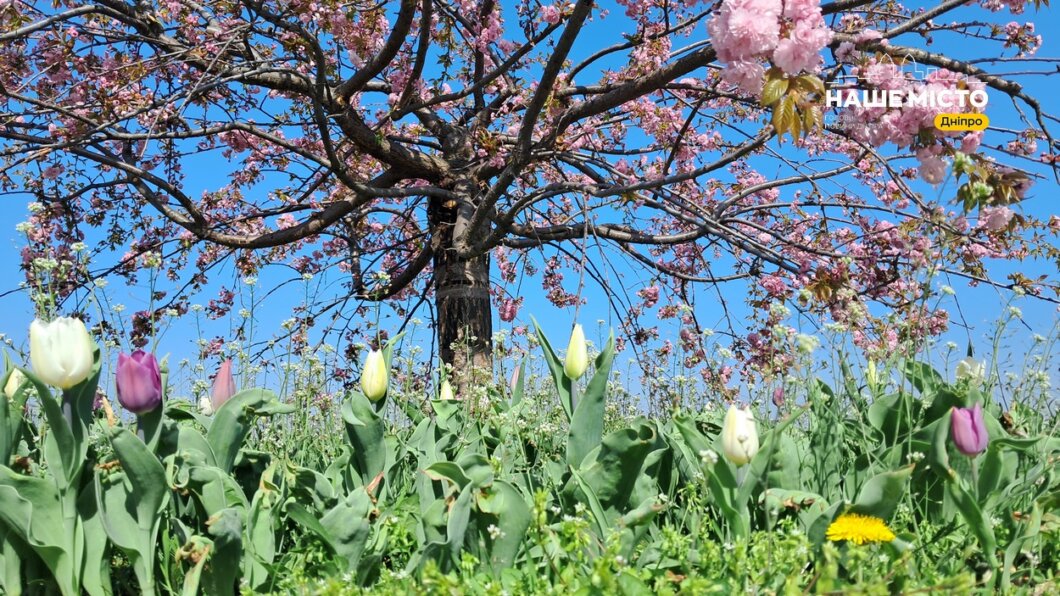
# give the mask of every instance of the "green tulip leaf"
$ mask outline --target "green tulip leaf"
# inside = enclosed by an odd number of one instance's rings
[[[36,389],[39,403],[47,421],[50,432],[46,435],[43,447],[45,458],[53,472],[59,491],[75,484],[77,475],[83,464],[87,453],[87,444],[83,439],[85,434],[83,429],[75,429],[78,425],[71,426],[72,404],[64,404],[55,398],[50,389],[31,372],[23,370],[23,373]],[[64,409],[69,410],[64,415]]]
[[[892,516],[905,492],[908,481],[915,467],[911,465],[898,470],[880,473],[868,480],[861,488],[855,502],[851,508],[851,512],[877,517],[887,521]]]
[[[87,483],[79,495],[77,503],[78,516],[81,520],[84,537],[84,554],[82,588],[92,596],[110,595],[113,591],[110,582],[111,565],[108,538],[104,527],[96,493],[97,484],[93,481]]]
[[[146,594],[154,594],[154,563],[158,530],[170,493],[165,471],[158,459],[139,438],[126,429],[116,428],[111,431],[111,444],[121,465],[121,472],[113,474],[109,479],[111,483],[104,491],[98,484],[95,490],[100,491],[98,503],[102,516],[102,524],[110,539],[129,556],[142,591]]]
[[[973,495],[966,491],[957,478],[951,477],[945,483],[949,495],[955,503],[959,512],[965,521],[969,529],[976,538],[983,553],[992,567],[996,569],[998,565],[996,553],[997,543],[990,520],[984,515]]]
[[[607,536],[607,530],[611,525],[598,496],[590,483],[586,481],[578,471],[571,469],[571,476],[576,483],[584,500],[588,505],[589,510],[592,514],[598,536]]]
[[[559,394],[560,401],[568,420],[572,420],[573,414],[573,383],[567,376],[564,369],[564,361],[559,358],[535,319],[531,317],[535,330],[536,335],[542,347],[545,360]]]
[[[494,479],[494,472],[491,464],[488,458],[481,454],[477,453],[466,453],[457,458],[457,464],[465,474],[473,488],[482,488],[491,485]]]
[[[867,413],[867,419],[872,426],[883,434],[886,445],[894,445],[902,434],[908,430],[908,418],[909,412],[902,408],[903,402],[908,402],[908,395],[900,391],[895,393],[879,397],[869,406]]]
[[[367,485],[386,469],[387,453],[384,437],[385,433],[383,421],[369,400],[358,392],[352,392],[342,405],[341,414],[345,425],[347,437],[352,448],[351,461],[360,477],[362,485]]]
[[[945,382],[941,375],[932,367],[926,363],[910,360],[905,362],[904,371],[905,376],[919,392],[923,393],[932,391],[936,388],[945,384]]]
[[[232,509],[225,509],[207,519],[207,527],[213,543],[209,553],[209,559],[202,572],[200,586],[205,594],[228,596],[236,593],[236,581],[239,575],[242,552],[242,512]]]
[[[512,566],[526,539],[526,533],[532,521],[532,513],[520,492],[510,483],[503,481],[495,481],[490,488],[491,494],[488,506],[489,510],[485,512],[495,516],[490,518],[500,531],[495,538],[488,533],[488,524],[485,523],[487,543],[491,545],[489,549],[489,558],[490,566],[496,568],[507,568]],[[483,500],[479,499],[479,509],[484,510],[481,504]]]
[[[45,564],[63,593],[67,595],[77,594],[75,576],[74,549],[70,542],[71,538],[64,526],[60,495],[53,483],[45,479],[20,475],[5,466],[0,466],[0,520],[36,553]]]
[[[207,516],[219,515],[225,509],[233,508],[244,512],[249,506],[244,493],[234,477],[217,467],[204,465],[192,465],[187,467],[187,483],[185,488],[195,495]]]
[[[469,485],[461,491],[450,508],[446,528],[446,533],[448,549],[451,560],[458,561],[460,551],[463,547],[470,519],[471,511],[472,489]]]
[[[654,450],[657,437],[655,429],[648,424],[640,423],[636,427],[618,430],[604,437],[601,445],[584,459],[576,477],[580,489],[582,485],[590,487],[593,494],[584,493],[585,499],[597,499],[600,505],[608,515],[604,520],[608,525],[631,508],[631,499],[638,479],[642,473],[647,456]],[[569,486],[568,494],[578,495],[578,491]]]
[[[440,461],[432,464],[424,470],[424,474],[432,480],[447,480],[453,483],[456,487],[458,491],[467,486],[471,481],[458,464],[452,462]]]
[[[247,389],[236,394],[219,407],[214,415],[207,434],[207,440],[215,456],[217,465],[225,472],[231,472],[237,456],[250,429],[254,418],[260,416],[270,416],[294,412],[294,405],[281,403],[271,391],[259,389]]]

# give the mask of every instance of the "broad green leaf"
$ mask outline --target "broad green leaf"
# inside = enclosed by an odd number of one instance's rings
[[[345,425],[347,437],[352,447],[352,463],[360,476],[362,485],[367,485],[379,474],[384,472],[386,464],[386,445],[384,439],[384,423],[369,400],[358,392],[352,392],[343,403],[341,413]]]
[[[154,567],[158,528],[170,494],[165,472],[157,458],[140,439],[126,429],[116,427],[111,434],[111,444],[121,465],[123,483],[110,487],[107,497],[100,501],[103,525],[111,539],[130,557],[142,591],[146,594],[154,593]],[[125,527],[118,530],[116,526],[128,526],[130,516],[135,522],[135,537],[130,544],[129,528]]]
[[[205,594],[224,596],[236,594],[236,585],[240,570],[240,560],[242,556],[242,512],[232,509],[225,509],[207,520],[207,527],[213,542],[207,563],[202,572],[200,586]]]
[[[214,516],[226,509],[234,508],[244,512],[249,505],[242,489],[233,477],[217,467],[202,465],[195,465],[187,467],[188,479],[186,488],[197,497],[207,516]]]
[[[494,472],[491,464],[488,458],[479,453],[465,453],[458,457],[456,462],[466,475],[470,483],[473,488],[480,488],[488,486],[494,481]]]
[[[648,424],[640,423],[636,427],[618,430],[604,437],[599,448],[585,458],[579,470],[579,479],[590,487],[603,508],[610,514],[608,520],[612,521],[631,508],[630,499],[647,456],[653,450],[656,439],[655,429]]]
[[[869,479],[861,488],[855,502],[851,508],[853,512],[880,518],[886,521],[892,516],[905,492],[906,486],[915,466],[911,465],[895,471],[883,472]]]
[[[607,535],[607,530],[611,525],[608,517],[596,493],[590,483],[587,482],[577,470],[571,469],[572,478],[576,482],[581,494],[588,505],[589,510],[592,514],[595,524],[598,537],[603,537]]]
[[[990,520],[983,514],[976,500],[969,492],[965,490],[958,478],[951,475],[946,484],[950,496],[956,504],[958,510],[965,521],[969,529],[976,538],[983,553],[992,567],[997,570],[998,564],[996,553],[996,540]]]
[[[215,412],[207,434],[207,440],[216,459],[217,466],[226,473],[231,471],[239,451],[255,417],[292,413],[294,409],[293,405],[281,403],[271,391],[259,389],[248,389],[235,394]]]
[[[271,481],[276,472],[276,464],[272,464],[262,477],[260,488],[254,495],[250,508],[247,513],[246,526],[245,555],[242,562],[244,578],[251,589],[256,592],[264,591],[270,576],[269,568],[273,565],[276,553],[276,526],[278,513],[279,488]],[[320,474],[314,472],[318,478],[324,479]],[[325,480],[324,484],[330,489]]]
[[[456,485],[458,491],[462,490],[471,482],[460,466],[456,463],[445,461],[441,461],[430,465],[423,471],[427,476],[433,480],[448,480]]]
[[[471,507],[472,487],[465,487],[460,493],[450,508],[446,528],[447,543],[450,555],[453,561],[460,561],[459,553],[463,547],[470,519]]]
[[[932,367],[928,364],[910,360],[905,362],[904,372],[905,376],[913,385],[918,391],[923,392],[931,391],[945,383],[941,375]]]
[[[96,493],[96,482],[87,482],[78,497],[77,508],[81,520],[85,546],[82,581],[82,588],[92,596],[100,596],[112,593],[110,578],[111,563],[108,539],[99,509]]]
[[[70,542],[70,537],[64,527],[60,496],[53,483],[45,479],[20,475],[5,466],[0,466],[0,520],[23,541],[28,544],[50,570],[56,582],[65,595],[72,596],[78,593],[76,589],[73,548]]]
[[[84,433],[80,432],[75,435],[75,428],[70,425],[73,409],[73,404],[64,404],[53,395],[50,388],[29,371],[23,371],[38,393],[38,402],[47,421],[49,431],[44,440],[44,456],[60,491],[76,483],[74,477],[83,464],[87,453],[87,444],[82,440]],[[63,414],[65,408],[68,414]]]
[[[536,335],[542,347],[545,360],[557,389],[560,401],[568,420],[572,420],[573,412],[573,386],[571,381],[566,375],[563,362],[556,353],[535,319],[531,317],[535,330]]]
[[[24,581],[22,571],[23,552],[27,552],[29,548],[18,536],[14,530],[9,530],[4,524],[0,523],[0,592],[13,596],[20,596]]]
[[[876,398],[869,407],[866,418],[872,426],[883,434],[886,445],[894,445],[908,427],[904,422],[908,420],[909,412],[903,408],[908,398],[908,394],[901,391]]]
[[[526,539],[526,533],[532,521],[531,511],[523,497],[513,485],[504,481],[495,481],[489,489],[492,495],[487,508],[482,506],[482,499],[479,500],[479,509],[495,516],[494,522],[501,532],[495,539],[487,532],[487,539],[491,546],[489,550],[490,566],[494,568],[506,568],[512,566]]]

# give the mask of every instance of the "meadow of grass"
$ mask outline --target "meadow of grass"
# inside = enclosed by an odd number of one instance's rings
[[[383,396],[366,386],[337,391],[324,373],[329,352],[289,359],[274,390],[247,388],[202,411],[193,401],[167,395],[159,407],[124,421],[114,395],[95,400],[103,360],[97,347],[90,376],[58,394],[26,366],[26,382],[8,384],[18,362],[9,362],[3,385],[10,390],[0,409],[0,578],[5,594],[275,593],[280,594],[426,593],[464,594],[955,593],[1056,593],[1060,551],[1057,407],[1048,372],[1055,363],[1051,338],[1037,337],[1015,371],[1000,371],[995,357],[953,362],[927,354],[862,365],[837,347],[822,347],[777,383],[745,387],[738,396],[754,419],[736,426],[722,397],[678,381],[631,384],[615,371],[613,343],[590,352],[585,373],[537,333],[531,357],[499,363],[498,379],[464,387],[452,400],[417,383],[416,357],[385,350]],[[978,404],[984,412],[975,429],[990,436],[981,450],[956,439],[962,417]],[[162,388],[179,373],[162,367]]]

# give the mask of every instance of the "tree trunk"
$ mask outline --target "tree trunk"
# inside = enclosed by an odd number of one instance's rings
[[[439,349],[442,361],[452,367],[450,379],[458,398],[481,397],[474,395],[474,390],[487,387],[492,378],[492,310],[489,292],[490,257],[488,253],[469,259],[459,259],[451,248],[457,208],[446,205],[436,213],[442,225],[435,227],[440,247],[434,254],[434,283]]]

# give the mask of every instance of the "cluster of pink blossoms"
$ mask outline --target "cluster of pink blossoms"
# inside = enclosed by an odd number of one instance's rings
[[[750,94],[761,93],[765,71],[761,61],[770,60],[788,75],[815,71],[821,63],[820,51],[832,41],[833,33],[825,23],[820,8],[820,0],[723,0],[721,8],[708,23],[708,31],[719,60],[726,64],[722,76],[725,81]]]

